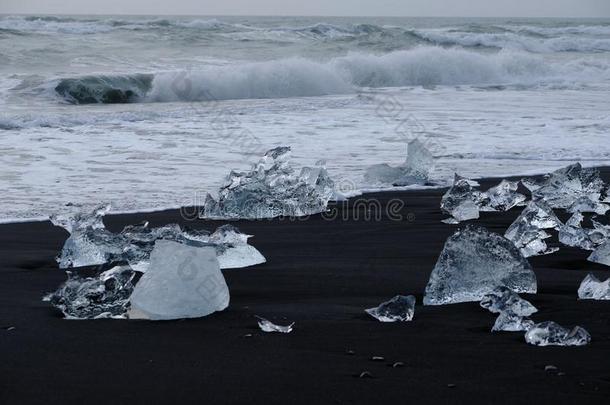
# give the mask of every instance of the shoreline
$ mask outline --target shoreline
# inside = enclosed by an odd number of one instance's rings
[[[578,301],[577,287],[589,271],[604,280],[610,276],[610,267],[587,262],[588,251],[564,247],[554,254],[529,258],[538,280],[538,293],[522,295],[540,310],[531,317],[537,322],[552,320],[564,326],[580,325],[591,333],[592,343],[584,347],[536,347],[526,344],[522,333],[491,333],[495,317],[474,302],[441,306],[422,306],[424,286],[448,236],[468,223],[480,225],[502,234],[522,210],[516,207],[506,212],[483,212],[480,219],[453,225],[441,223],[440,201],[442,189],[369,194],[385,206],[396,197],[404,201],[399,221],[387,217],[367,222],[353,200],[331,206],[349,219],[329,221],[319,214],[300,220],[279,219],[230,221],[243,232],[254,235],[249,241],[267,258],[267,263],[248,268],[223,271],[232,296],[228,309],[203,318],[164,322],[100,320],[73,322],[65,320],[41,297],[66,279],[54,260],[68,234],[46,221],[0,225],[0,387],[0,403],[48,403],[49,398],[66,403],[139,402],[286,403],[399,403],[412,400],[422,403],[523,403],[534,398],[542,402],[605,403],[610,393],[610,373],[605,360],[610,350],[610,301]],[[147,219],[153,227],[173,222],[211,230],[227,221],[184,220],[178,210],[149,213],[110,215],[103,220],[112,232]],[[407,323],[383,324],[363,312],[398,294],[414,294],[417,300],[414,319]],[[257,329],[256,314],[279,324],[296,323],[291,334],[267,334]],[[497,179],[481,180],[482,190],[496,184]],[[600,169],[605,182],[610,181],[610,167]],[[544,371],[547,365],[557,366],[558,373]],[[365,370],[374,378],[357,378]],[[103,386],[103,395],[90,395]],[[555,232],[548,245],[557,243]]]

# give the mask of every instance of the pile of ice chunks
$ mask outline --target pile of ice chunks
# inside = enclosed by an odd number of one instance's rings
[[[490,293],[485,295],[480,302],[480,306],[489,310],[490,312],[499,314],[492,328],[492,331],[526,331],[535,324],[528,317],[538,310],[530,303],[511,290],[505,287],[498,287]]]
[[[549,206],[542,200],[537,202],[530,202],[520,215],[509,227],[503,236],[512,241],[520,250],[524,257],[547,254],[555,252],[559,248],[548,248],[544,240],[552,236],[543,230],[548,229],[558,229],[562,224]]]
[[[414,314],[414,309],[416,301],[415,297],[411,295],[407,296],[398,295],[388,301],[384,302],[377,307],[366,309],[365,312],[381,322],[412,321]]]
[[[71,233],[57,259],[60,268],[64,269],[76,267],[92,266],[113,263],[127,263],[136,271],[145,272],[149,262],[149,257],[157,240],[170,240],[193,246],[213,246],[216,250],[221,269],[246,267],[266,262],[265,258],[252,246],[247,242],[250,235],[243,234],[233,225],[223,225],[211,234],[207,231],[184,229],[179,224],[170,224],[152,229],[147,222],[141,224],[126,226],[120,233],[113,233],[105,228],[102,219],[107,210],[96,209],[91,213],[66,216],[55,216],[50,219],[54,224],[63,227]]]
[[[389,185],[398,186],[421,185],[431,184],[429,176],[434,164],[434,159],[433,155],[420,140],[414,139],[408,144],[406,161],[402,165],[396,166],[391,166],[387,164],[379,164],[368,167],[365,172],[364,177],[365,182],[370,185]]]
[[[441,200],[441,210],[446,214],[452,216],[442,222],[453,224],[472,219],[477,219],[481,211],[485,212],[498,211],[507,211],[514,207],[523,205],[526,200],[526,196],[517,192],[518,186],[518,182],[503,180],[497,185],[484,192],[478,190],[478,183],[455,174],[453,184],[443,196]]]
[[[290,147],[279,147],[268,151],[248,172],[241,172],[231,171],[224,184],[219,190],[217,199],[207,194],[200,217],[204,218],[225,219],[249,219],[272,218],[280,216],[296,217],[311,215],[325,211],[330,200],[337,198],[334,184],[322,162],[314,167],[303,167],[298,174],[290,164]]]
[[[425,290],[424,305],[439,305],[471,301],[478,301],[498,287],[506,287],[516,292],[523,293],[535,293],[537,289],[536,277],[529,263],[511,241],[482,227],[468,226],[464,229],[456,231],[452,236],[448,238],[433,270]]]
[[[186,261],[195,252],[213,252],[215,265],[209,264],[202,266],[203,260],[196,266],[191,266],[193,275],[201,273],[211,281],[211,273],[219,275],[214,269],[246,267],[266,262],[264,256],[255,248],[247,243],[250,236],[242,233],[232,225],[221,226],[213,233],[182,228],[177,223],[155,228],[148,227],[148,223],[127,226],[120,233],[114,233],[104,228],[103,217],[109,209],[105,206],[95,208],[90,214],[80,213],[53,216],[51,220],[55,225],[63,227],[71,233],[57,259],[60,268],[67,269],[89,266],[101,266],[95,270],[95,276],[83,277],[76,271],[67,271],[68,280],[45,298],[63,312],[66,317],[78,319],[97,319],[107,317],[120,318],[126,316],[130,299],[134,292],[138,292],[135,297],[145,296],[133,281],[142,273],[147,274],[154,268],[156,272],[143,278],[146,286],[150,277],[154,283],[170,283],[179,279],[172,279],[170,274],[158,275],[158,271],[177,272],[181,267],[167,265],[179,261],[183,269]],[[162,312],[158,308],[148,309],[145,305],[137,310],[138,317],[151,319],[171,319],[167,317],[180,315],[175,303],[175,308]],[[156,268],[152,255],[161,249],[163,254],[158,252]],[[200,308],[187,313],[200,314],[206,311]],[[163,299],[164,305],[169,305],[172,299]],[[114,269],[103,271],[114,264]],[[154,295],[149,288],[147,294]],[[170,247],[165,246],[171,241]],[[168,281],[162,277],[169,277]]]

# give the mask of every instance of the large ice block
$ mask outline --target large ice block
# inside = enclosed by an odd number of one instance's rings
[[[368,167],[365,172],[364,179],[367,184],[374,185],[384,185],[405,186],[417,184],[421,185],[429,183],[429,175],[434,163],[434,158],[432,154],[419,139],[415,139],[408,143],[406,161],[401,165],[395,167],[385,164],[379,164]]]
[[[589,333],[586,330],[579,326],[575,326],[572,330],[567,329],[552,321],[548,321],[536,324],[527,331],[525,335],[525,339],[527,343],[538,346],[548,346],[552,345],[557,346],[581,346],[590,343],[591,337]]]
[[[52,305],[61,310],[67,319],[73,319],[124,318],[127,310],[130,296],[134,288],[133,281],[135,272],[127,266],[117,266],[94,277],[81,277],[74,273],[68,273],[68,280],[64,283],[54,292],[45,297],[45,301],[50,301]]]
[[[278,147],[267,152],[252,168],[249,172],[238,172],[232,171],[219,191],[217,200],[207,194],[201,214],[201,218],[231,219],[244,218],[248,219],[267,218],[282,216],[299,217],[319,213],[325,211],[328,203],[336,194],[334,188],[334,183],[323,166],[303,168],[298,175],[289,163],[290,147]]]
[[[567,209],[578,201],[581,197],[585,197],[593,201],[600,201],[605,184],[599,176],[598,170],[594,169],[584,169],[579,162],[572,165],[565,167],[545,176],[539,180],[531,180],[525,179],[521,182],[532,192],[532,200],[543,200],[549,204],[552,208],[562,208]]]
[[[424,305],[438,305],[471,301],[480,301],[484,295],[490,293],[497,287],[503,286],[518,293],[535,293],[537,289],[536,277],[530,265],[511,241],[482,227],[467,226],[464,230],[459,230],[449,237],[432,272],[425,291]]]
[[[150,257],[150,266],[138,282],[130,298],[131,307],[128,314],[130,318],[139,319],[162,320],[203,317],[217,311],[223,311],[229,304],[229,290],[220,269],[215,249],[211,247],[194,247],[167,240],[157,240]]]
[[[610,267],[610,240],[609,240],[599,246],[591,253],[587,259],[589,261],[606,265]]]
[[[504,235],[507,239],[511,240],[520,250],[523,255],[527,257],[552,253],[558,250],[557,248],[549,249],[543,240],[551,236],[543,229],[559,228],[562,224],[549,206],[543,201],[536,202],[530,202],[520,215],[510,226],[507,230]]]
[[[411,295],[407,296],[398,295],[388,301],[384,302],[377,307],[366,309],[365,312],[382,322],[411,321],[413,317],[415,304],[416,300],[414,296]]]
[[[583,280],[580,285],[578,291],[578,296],[580,299],[603,300],[610,300],[610,278],[609,278],[602,282],[596,277],[592,274],[588,274]]]

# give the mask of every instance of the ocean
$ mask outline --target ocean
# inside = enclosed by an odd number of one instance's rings
[[[418,137],[436,156],[432,179],[439,184],[449,184],[455,172],[468,178],[543,173],[580,161],[584,166],[610,165],[610,19],[331,18],[297,17],[0,16],[0,221],[7,222],[44,218],[70,204],[94,205],[108,201],[116,212],[146,211],[197,204],[207,192],[215,193],[230,170],[245,170],[267,150],[277,146],[291,146],[295,165],[312,165],[322,158],[341,190],[347,194],[378,187],[363,180],[365,167],[379,163],[400,164],[406,157],[407,142]]]

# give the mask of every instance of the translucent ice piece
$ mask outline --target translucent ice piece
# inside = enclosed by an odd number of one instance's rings
[[[411,295],[407,296],[398,295],[388,301],[384,302],[377,307],[364,310],[365,312],[382,322],[411,321],[413,317],[415,304],[416,300],[414,296]]]
[[[511,312],[501,312],[498,316],[492,328],[492,332],[503,331],[508,331],[512,332],[517,331],[526,331],[534,326],[534,322],[531,320],[525,317],[517,315]]]
[[[61,227],[68,231],[70,234],[77,230],[83,230],[88,228],[97,229],[104,229],[103,218],[110,210],[110,204],[102,204],[90,210],[85,209],[79,205],[70,205],[68,211],[73,211],[68,213],[61,213],[50,216],[50,221],[56,226]]]
[[[518,186],[518,182],[514,181],[502,180],[498,185],[489,189],[481,195],[481,211],[506,211],[515,206],[522,205],[526,198],[526,196],[517,192]]]
[[[134,271],[127,266],[117,266],[94,277],[81,277],[73,273],[68,273],[68,280],[53,293],[44,298],[62,311],[66,318],[73,319],[124,318],[128,307],[129,297],[133,290],[133,279],[135,275]]]
[[[208,194],[204,203],[203,212],[199,215],[204,218],[223,218],[227,219],[247,218],[252,219],[282,216],[296,217],[319,213],[325,210],[330,199],[335,195],[334,184],[324,167],[303,168],[298,176],[289,164],[290,148],[286,147],[281,147],[269,150],[249,172],[238,172],[232,171],[219,191],[218,201]]]
[[[567,208],[574,204],[580,197],[586,197],[594,201],[600,201],[605,184],[599,176],[599,172],[595,169],[586,169],[581,167],[580,162],[555,171],[539,180],[530,180],[524,179],[522,183],[532,191],[532,200],[544,200],[553,208]]]
[[[212,243],[216,246],[219,264],[221,269],[226,269],[247,267],[267,262],[265,258],[256,248],[248,244],[248,239],[253,236],[241,233],[238,229],[231,225],[225,225],[220,227],[209,237],[208,241]]]
[[[124,243],[121,237],[102,228],[87,228],[85,229],[74,229],[70,236],[65,242],[61,252],[57,259],[60,268],[64,269],[76,267],[99,265],[112,262],[123,254]]]
[[[580,346],[589,344],[592,336],[584,329],[582,327],[576,326],[571,330],[565,328],[552,321],[548,321],[536,324],[527,331],[525,335],[526,342],[533,345],[542,346],[548,346],[552,345],[557,346]]]
[[[415,139],[408,143],[407,157],[405,163],[399,166],[395,167],[385,164],[379,164],[368,167],[365,172],[364,179],[367,184],[404,186],[416,184],[425,184],[429,182],[429,175],[434,163],[434,158],[432,154],[421,141]]]
[[[286,326],[282,326],[275,324],[264,318],[257,316],[258,320],[258,325],[262,331],[266,332],[270,332],[289,333],[293,331],[294,322]]]
[[[468,226],[464,230],[459,230],[451,236],[447,240],[426,287],[424,301],[424,305],[438,305],[471,301],[480,301],[484,295],[490,293],[497,287],[504,286],[518,293],[535,293],[537,289],[536,278],[529,264],[512,242],[497,234],[492,233],[481,227]]]
[[[505,233],[505,237],[513,242],[520,250],[523,255],[527,257],[552,253],[558,250],[557,248],[549,249],[543,240],[551,236],[543,229],[556,228],[562,225],[559,220],[548,205],[541,200],[536,202],[530,202],[520,215],[510,226]]]
[[[475,219],[479,217],[479,203],[481,199],[481,193],[473,188],[472,183],[467,179],[461,177],[455,173],[453,186],[444,194],[441,200],[441,210],[445,213],[452,216],[458,221],[463,221],[471,219]]]
[[[194,247],[167,240],[157,240],[150,258],[150,265],[147,271],[138,282],[130,298],[131,309],[129,311],[129,318],[160,320],[202,317],[217,311],[223,311],[229,304],[229,291],[219,266],[214,247]]]
[[[610,241],[606,241],[606,242],[597,247],[590,255],[587,260],[596,263],[604,264],[605,265],[610,266]]]
[[[603,282],[598,279],[592,274],[588,274],[585,278],[581,283],[578,290],[578,295],[580,299],[605,300],[610,300],[610,277]]]
[[[505,287],[499,287],[483,297],[480,303],[481,307],[488,309],[492,313],[510,312],[519,316],[529,316],[538,311],[533,305],[526,300],[521,298],[518,294]]]

